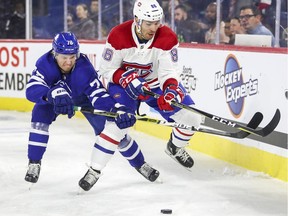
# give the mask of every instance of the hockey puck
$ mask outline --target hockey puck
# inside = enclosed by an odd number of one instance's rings
[[[161,213],[164,214],[172,214],[172,209],[161,209]]]

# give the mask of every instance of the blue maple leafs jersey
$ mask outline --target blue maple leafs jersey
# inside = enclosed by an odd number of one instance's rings
[[[85,55],[81,53],[79,58],[77,59],[74,67],[69,74],[63,74],[57,64],[56,60],[55,60],[51,50],[38,59],[36,63],[36,68],[33,70],[32,75],[26,87],[26,98],[32,102],[37,103],[48,103],[46,100],[47,94],[50,88],[60,82],[64,83],[66,91],[70,93],[75,106],[95,107],[93,108],[98,109],[109,111],[116,103],[114,99],[109,95],[101,82],[97,73],[93,66]]]

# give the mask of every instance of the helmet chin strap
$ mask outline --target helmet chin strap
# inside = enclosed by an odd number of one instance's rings
[[[144,39],[145,41],[145,39],[142,33],[141,25],[143,21],[141,20],[143,19],[138,19],[138,21],[135,20],[136,24],[136,32],[137,32],[140,37],[141,35],[141,39]]]

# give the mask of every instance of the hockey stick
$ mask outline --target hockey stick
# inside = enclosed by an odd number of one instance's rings
[[[211,119],[215,121],[240,130],[245,132],[263,137],[264,137],[270,134],[277,126],[279,122],[281,117],[280,110],[276,108],[276,111],[272,119],[264,128],[260,129],[257,130],[243,124],[227,119],[208,113],[181,103],[179,103],[175,101],[170,101],[173,106],[188,110],[206,117]],[[145,93],[146,94],[155,98],[159,98],[161,96],[160,95],[153,92],[146,90],[148,89],[143,89]]]
[[[165,126],[172,127],[189,130],[197,132],[201,132],[210,134],[223,136],[235,138],[242,139],[246,137],[250,134],[244,131],[232,132],[221,131],[208,129],[204,128],[198,128],[198,129],[193,126],[191,126],[179,123],[173,122],[168,122],[164,120],[154,119],[156,118],[151,118],[146,116],[142,116],[136,115],[136,119],[138,120]],[[91,108],[73,106],[75,111],[80,111],[84,113],[88,113],[105,116],[110,117],[115,117],[118,115],[117,113],[104,111]],[[256,113],[248,124],[247,126],[254,128],[258,128],[257,127],[260,123],[262,121],[263,117],[261,113]]]
[[[247,137],[247,136],[251,134],[245,131],[241,130],[237,132],[234,132],[218,131],[218,133],[223,133],[222,134],[221,136],[226,136],[234,138],[242,139]],[[254,115],[250,121],[247,125],[247,127],[249,127],[253,129],[256,129],[261,122],[263,118],[263,117],[262,113],[258,112],[254,114]],[[200,132],[209,133],[209,129],[207,129],[204,131],[200,128],[197,130]],[[219,135],[221,134],[217,134]]]
[[[184,124],[173,122],[168,122],[164,120],[157,119],[146,116],[143,116],[135,115],[136,119],[142,121],[157,124],[166,126],[179,128],[181,129],[185,129],[193,131],[199,131],[193,126],[189,126]],[[76,111],[80,111],[84,113],[88,113],[93,114],[114,118],[118,116],[118,113],[111,112],[84,107],[80,107],[74,106],[74,110]],[[131,115],[133,115],[132,113]]]

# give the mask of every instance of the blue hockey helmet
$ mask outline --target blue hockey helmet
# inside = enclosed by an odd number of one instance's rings
[[[78,41],[76,37],[73,33],[69,32],[61,32],[56,35],[53,40],[52,46],[55,53],[64,54],[77,54],[77,58],[79,54],[79,45]]]

